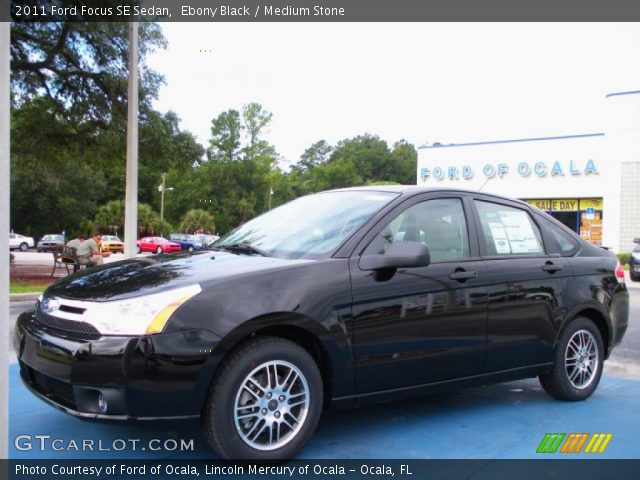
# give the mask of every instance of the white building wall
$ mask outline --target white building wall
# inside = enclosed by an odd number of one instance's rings
[[[640,91],[611,94],[607,96],[607,124],[606,147],[607,160],[620,168],[619,202],[615,207],[621,210],[620,222],[617,226],[619,232],[619,243],[618,247],[620,252],[630,252],[633,246],[632,241],[634,237],[640,237]]]
[[[607,95],[607,118],[602,121],[606,133],[554,137],[422,147],[418,151],[417,185],[462,188],[488,192],[523,199],[603,198],[602,244],[618,252],[628,252],[633,236],[640,236],[640,216],[636,215],[640,207],[640,186],[635,176],[640,169],[640,91]],[[636,230],[636,234],[629,236],[630,232]],[[623,163],[625,178],[623,182]]]

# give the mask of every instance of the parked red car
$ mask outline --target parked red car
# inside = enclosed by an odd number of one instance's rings
[[[158,254],[176,252],[180,252],[181,248],[180,244],[168,240],[162,237],[143,237],[137,241],[137,249],[138,253],[145,252],[152,252]]]

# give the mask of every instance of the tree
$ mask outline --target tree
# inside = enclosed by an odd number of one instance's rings
[[[394,178],[398,183],[406,185],[412,185],[416,184],[417,172],[417,151],[413,145],[402,139],[394,144],[391,153],[394,166]]]
[[[333,149],[325,140],[320,140],[312,145],[304,151],[300,158],[299,162],[292,166],[292,170],[302,173],[327,162],[331,153],[332,153]]]
[[[118,232],[124,235],[124,200],[113,200],[102,206],[98,210],[94,219],[94,228],[103,232],[113,233]],[[160,220],[159,214],[148,205],[143,203],[138,203],[138,236],[155,235],[171,232],[172,228],[168,222]]]
[[[242,112],[243,126],[248,138],[248,143],[245,149],[249,157],[251,157],[257,153],[256,151],[260,143],[260,137],[266,127],[272,120],[272,113],[267,111],[259,104],[254,102],[244,106]]]
[[[229,162],[237,160],[239,147],[240,147],[242,126],[240,120],[240,113],[236,110],[231,109],[222,113],[212,120],[210,146],[208,152],[208,157],[218,159],[221,161]]]
[[[180,223],[179,229],[183,232],[193,233],[196,232],[215,232],[215,226],[213,216],[205,210],[201,209],[191,209],[183,217]]]
[[[13,101],[20,105],[32,98],[44,96],[55,102],[60,111],[64,111],[77,122],[103,127],[109,126],[115,120],[125,119],[126,107],[129,41],[128,36],[128,24],[124,22],[13,22],[11,28],[11,53],[12,93]],[[145,112],[150,110],[150,100],[157,95],[162,76],[148,68],[145,63],[146,56],[153,50],[166,47],[166,42],[157,23],[145,22],[140,24],[139,43],[140,67],[140,111]]]

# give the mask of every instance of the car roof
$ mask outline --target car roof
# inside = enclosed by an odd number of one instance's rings
[[[476,190],[459,188],[445,187],[441,187],[409,185],[375,185],[373,186],[366,186],[352,187],[330,190],[327,192],[358,191],[366,191],[394,193],[398,193],[404,196],[412,196],[417,194],[434,192],[449,193],[480,194],[498,199],[516,202],[526,206],[530,206],[525,202],[515,198],[509,197],[487,192],[483,192]],[[317,192],[321,194],[326,192]]]

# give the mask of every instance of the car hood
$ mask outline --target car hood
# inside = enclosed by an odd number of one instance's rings
[[[293,260],[217,251],[208,251],[195,254],[186,253],[168,256],[153,256],[119,261],[82,271],[64,278],[53,284],[45,291],[44,295],[73,299],[96,301],[106,301],[134,297],[198,283],[203,287],[216,285],[229,278],[241,275],[252,275],[261,271],[275,269],[302,263],[312,262],[312,260]]]

